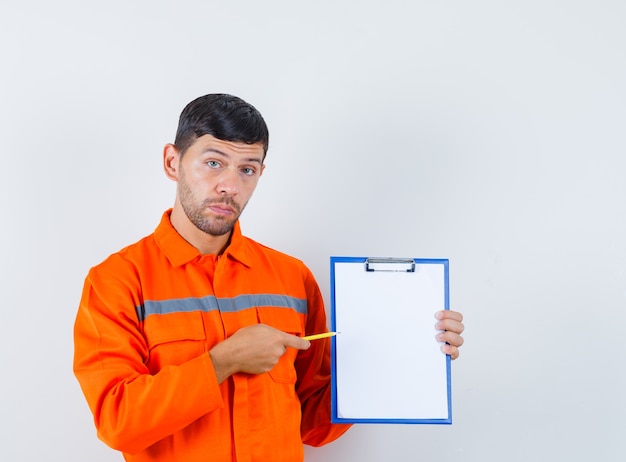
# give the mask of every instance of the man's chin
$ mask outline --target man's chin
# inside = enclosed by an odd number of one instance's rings
[[[214,220],[208,224],[207,222],[203,223],[199,226],[196,224],[197,227],[204,232],[212,236],[217,237],[223,236],[231,233],[234,227],[236,220],[227,222],[222,220]]]

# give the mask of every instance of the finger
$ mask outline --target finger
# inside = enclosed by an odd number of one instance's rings
[[[449,319],[445,319],[436,323],[435,327],[439,330],[444,331],[450,331],[455,333],[460,334],[464,331],[464,325],[460,322]]]
[[[463,337],[457,334],[452,332],[447,331],[437,334],[436,339],[441,342],[444,342],[451,345],[455,347],[459,347],[463,345],[464,341]]]
[[[440,320],[446,319],[450,319],[455,321],[462,322],[463,320],[463,315],[459,312],[454,311],[450,310],[442,310],[435,313],[435,317]]]
[[[305,340],[297,336],[285,333],[284,340],[284,345],[287,347],[291,347],[300,350],[305,350],[309,348],[311,344],[308,340]]]
[[[444,344],[441,348],[441,351],[446,354],[449,355],[452,360],[458,359],[459,355],[459,351],[457,347],[448,344]]]

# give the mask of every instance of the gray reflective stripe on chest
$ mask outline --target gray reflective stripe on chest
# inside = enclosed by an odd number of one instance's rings
[[[290,308],[302,314],[307,314],[307,301],[286,295],[270,294],[250,294],[246,295],[242,295],[232,298],[218,298],[214,296],[209,296],[198,298],[193,298],[173,299],[161,301],[145,301],[143,306],[137,307],[137,311],[140,321],[153,314],[164,314],[199,311],[210,312],[208,311],[218,310],[222,312],[236,312],[255,307],[269,307]]]

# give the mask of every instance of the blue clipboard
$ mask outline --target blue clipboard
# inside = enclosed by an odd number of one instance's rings
[[[449,307],[449,261],[445,259],[350,257],[332,256],[331,261],[331,330],[340,333],[331,339],[331,422],[338,423],[452,424],[450,357],[441,352],[441,343],[436,340],[435,312]]]

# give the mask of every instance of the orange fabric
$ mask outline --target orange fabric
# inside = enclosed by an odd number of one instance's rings
[[[230,244],[222,256],[201,255],[176,232],[169,222],[169,210],[153,234],[111,256],[101,264],[91,269],[86,279],[75,325],[74,371],[93,414],[99,437],[108,445],[123,452],[126,461],[205,461],[230,462],[303,461],[303,444],[321,445],[340,437],[350,426],[330,424],[330,373],[329,340],[314,341],[307,351],[289,350],[268,374],[236,374],[218,385],[208,351],[216,344],[248,324],[263,323],[297,335],[306,335],[326,330],[326,321],[321,294],[313,276],[302,262],[261,245],[241,235],[238,222],[234,228]]]

